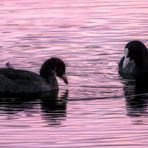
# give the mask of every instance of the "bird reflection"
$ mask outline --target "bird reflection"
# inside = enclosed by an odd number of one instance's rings
[[[143,87],[145,86],[137,83],[137,78],[136,80],[134,79],[124,79],[123,84],[124,82],[124,86],[123,88],[126,101],[126,105],[127,113],[128,116],[140,116],[145,114],[146,112],[147,107],[148,103],[148,94],[147,96],[148,91],[146,87]]]
[[[0,97],[0,114],[7,115],[7,117],[15,118],[19,116],[16,116],[21,112],[25,113],[25,114],[27,117],[34,116],[34,114],[41,112],[41,115],[43,120],[50,125],[54,125],[61,124],[61,120],[62,121],[66,119],[66,107],[68,96],[68,90],[59,93],[58,91],[53,91],[49,93],[45,94],[41,96],[34,96],[28,97],[30,96],[24,97],[25,96],[15,98],[15,97],[8,98]],[[40,110],[41,108],[41,111]]]
[[[68,95],[68,90],[66,90],[59,98],[58,96],[58,92],[53,92],[55,93],[49,94],[51,95],[47,97],[49,98],[42,98],[41,101],[42,117],[48,124],[53,125],[57,125],[61,124],[61,121],[66,119],[66,111]]]

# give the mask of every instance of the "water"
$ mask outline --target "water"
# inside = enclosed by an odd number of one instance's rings
[[[144,148],[148,146],[147,140],[148,136],[147,101],[140,99],[128,99],[130,92],[126,92],[127,88],[132,86],[125,85],[126,82],[118,75],[118,60],[122,57],[125,44],[129,41],[134,39],[138,39],[142,41],[147,45],[148,33],[147,34],[148,16],[147,18],[148,11],[147,7],[148,1],[144,0],[139,1],[137,0],[125,1],[117,0],[112,1],[108,0],[95,0],[91,1],[87,0],[53,0],[55,1],[47,0],[28,0],[14,0],[12,1],[6,0],[0,2],[1,9],[0,10],[0,66],[4,67],[5,63],[9,61],[14,67],[18,68],[27,69],[38,73],[40,67],[43,61],[52,56],[61,57],[66,63],[69,82],[69,87],[65,86],[59,79],[60,89],[59,94],[51,94],[51,97],[43,99],[35,99],[29,98],[24,100],[14,99],[0,99],[0,147],[7,148],[74,148],[95,148],[102,147],[106,148],[111,147],[126,148]],[[54,97],[54,102],[49,100]]]

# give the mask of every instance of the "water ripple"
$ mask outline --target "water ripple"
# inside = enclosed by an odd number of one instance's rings
[[[123,55],[123,50],[126,43],[133,39],[138,39],[143,41],[147,45],[148,35],[147,37],[148,8],[147,10],[148,1],[143,0],[139,1],[135,0],[116,0],[112,1],[106,0],[96,0],[92,1],[84,0],[73,1],[73,0],[52,1],[46,0],[42,1],[36,0],[25,1],[13,0],[14,1],[6,0],[0,2],[1,9],[0,12],[0,38],[1,42],[0,49],[0,66],[3,68],[8,61],[16,68],[28,69],[38,73],[41,65],[47,58],[54,56],[61,58],[65,61],[67,68],[67,72],[70,86],[66,87],[59,79],[60,89],[59,94],[53,94],[45,98],[27,98],[23,101],[16,98],[6,99],[0,98],[0,125],[1,129],[0,134],[0,147],[9,148],[50,148],[77,148],[90,148],[105,147],[144,148],[148,146],[147,137],[148,134],[147,129],[147,108],[148,104],[146,94],[139,96],[133,94],[133,89],[134,85],[132,83],[128,84],[126,79],[121,79],[118,73],[118,62]]]

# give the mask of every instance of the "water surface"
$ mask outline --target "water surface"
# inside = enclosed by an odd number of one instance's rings
[[[6,0],[0,2],[1,9],[0,10],[0,66],[4,67],[5,63],[9,61],[14,67],[18,68],[27,69],[38,73],[41,65],[48,58],[54,56],[61,58],[66,62],[69,82],[69,87],[65,86],[59,79],[60,91],[57,95],[52,93],[50,97],[42,99],[29,98],[20,100],[15,98],[11,99],[0,99],[0,147],[7,148],[74,148],[94,148],[103,147],[144,148],[148,146],[147,140],[148,136],[147,101],[142,99],[129,99],[130,92],[125,91],[131,89],[127,82],[118,75],[118,60],[122,57],[125,44],[129,41],[134,39],[138,39],[142,41],[148,46],[147,42],[148,38],[147,28],[148,24],[148,8],[148,1],[144,0],[139,1],[137,0],[116,0],[112,1],[108,0],[95,0],[91,1],[87,0],[41,0],[31,0],[27,1],[23,0],[14,0],[12,1]]]

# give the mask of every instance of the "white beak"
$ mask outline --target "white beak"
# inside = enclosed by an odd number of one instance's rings
[[[123,68],[126,68],[130,61],[130,58],[125,57],[124,60],[123,64]]]
[[[125,53],[123,64],[123,68],[125,68],[128,64],[130,61],[130,59],[131,58],[127,57],[129,52],[128,48],[125,48],[125,52],[124,55]]]

